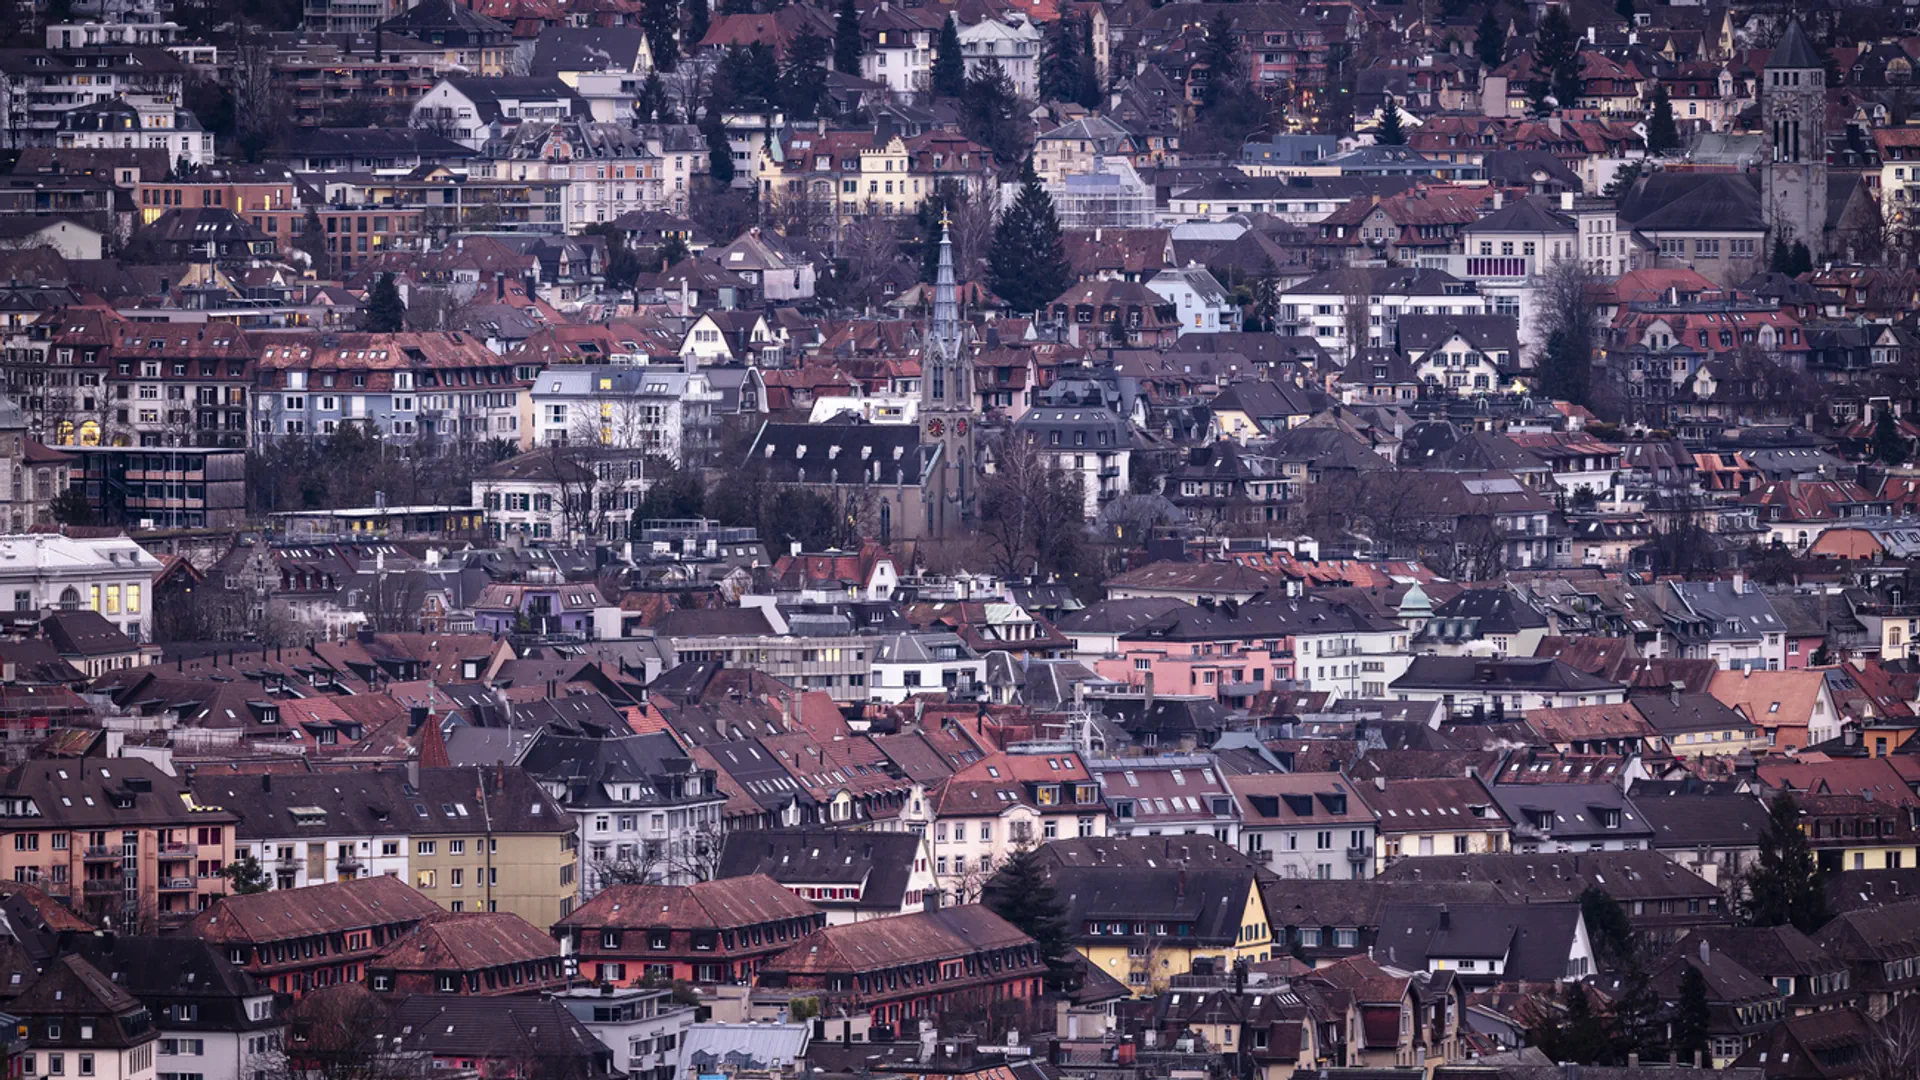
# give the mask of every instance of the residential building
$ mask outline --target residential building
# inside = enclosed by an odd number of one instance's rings
[[[1639,850],[1649,846],[1655,837],[1654,830],[1617,786],[1610,784],[1564,783],[1495,784],[1492,790],[1503,814],[1512,822],[1512,847],[1516,853]]]
[[[120,926],[147,928],[184,922],[228,890],[221,872],[233,859],[235,815],[222,809],[197,805],[184,783],[141,758],[79,758],[26,761],[0,779],[0,809],[13,842],[0,847],[0,875],[40,888],[97,917],[113,917]]]
[[[366,983],[374,993],[484,995],[523,994],[565,988],[570,976],[559,946],[549,934],[516,915],[504,913],[469,913],[435,917],[396,937],[365,963]]]
[[[7,1010],[26,1042],[20,1061],[24,1075],[64,1076],[71,1061],[75,1074],[102,1080],[155,1080],[159,1037],[151,1011],[116,981],[77,954],[69,953],[49,960],[43,970],[8,1002]]]
[[[576,958],[580,974],[597,982],[627,987],[657,977],[706,984],[747,982],[792,945],[827,924],[826,913],[767,876],[753,875],[682,885],[611,885],[552,926],[565,954]]]
[[[544,727],[521,753],[517,763],[578,822],[579,896],[583,903],[611,883],[685,885],[706,878],[719,857],[722,812],[727,796],[718,789],[715,770],[700,768],[668,733],[628,734],[623,718],[601,699],[577,698],[554,702],[555,709],[596,699],[616,733],[602,736],[605,726],[581,724],[571,732]]]
[[[1239,843],[1240,811],[1212,755],[1162,753],[1151,757],[1089,758],[1085,765],[1097,782],[1108,809],[1108,836],[1207,835],[1232,847]]]
[[[579,445],[604,447],[619,451],[637,451],[678,463],[705,461],[715,444],[716,407],[723,398],[704,373],[642,366],[583,366],[545,369],[533,379],[529,399],[532,417],[531,440],[537,446]]]
[[[394,1007],[371,1037],[402,1061],[414,1056],[424,1068],[472,1070],[479,1075],[526,1080],[537,1073],[601,1080],[613,1080],[613,1052],[599,1041],[563,1004],[552,998],[527,995],[490,996],[421,994],[408,996]]]
[[[1879,1016],[1920,989],[1920,901],[1910,900],[1882,904],[1843,912],[1812,935],[1814,944],[1827,954],[1845,964],[1850,991],[1869,1015]]]
[[[756,981],[756,986],[794,991],[819,991],[825,1006],[841,1015],[867,1014],[875,1026],[903,1032],[923,1018],[932,1018],[947,1010],[1001,999],[1032,1000],[1040,997],[1045,964],[1032,939],[982,905],[971,904],[928,912],[819,928],[767,961]]]
[[[552,999],[567,1009],[582,1026],[612,1051],[613,1072],[630,1080],[676,1080],[681,1050],[698,1014],[695,1007],[675,1004],[668,989],[575,987],[550,994]]]
[[[1833,691],[1823,672],[1817,669],[1770,671],[1750,667],[1715,672],[1708,690],[1713,698],[1737,712],[1751,727],[1764,734],[1765,747],[1779,751],[1804,748],[1839,737],[1843,720],[1834,702]]]
[[[235,854],[253,856],[275,889],[287,890],[370,877],[405,877],[408,870],[408,838],[411,825],[404,811],[408,797],[400,790],[405,776],[397,771],[237,774],[201,769],[188,781],[195,803],[220,808],[235,816]]]
[[[493,768],[418,768],[410,781],[413,817],[409,824],[411,883],[423,894],[451,912],[511,912],[538,926],[551,926],[575,908],[579,891],[578,834],[576,821],[529,772],[517,767],[497,766]]]
[[[389,944],[426,920],[441,917],[442,909],[398,878],[383,876],[302,888],[222,897],[183,928],[182,935],[199,938],[226,950],[227,958],[276,992],[297,997],[317,988],[364,981],[366,963]]]
[[[1594,704],[1613,704],[1625,701],[1626,687],[1577,670],[1558,659],[1415,656],[1404,675],[1389,684],[1389,694],[1401,701],[1441,701],[1451,713],[1497,719],[1503,715],[1519,718],[1530,707],[1550,708]]]
[[[1131,490],[1130,468],[1133,440],[1127,420],[1100,406],[1074,407],[1046,404],[1028,409],[1014,425],[1015,436],[1028,440],[1037,453],[1080,480],[1086,518],[1092,520],[1109,501]]]
[[[1043,33],[1024,12],[1013,11],[1000,18],[986,17],[973,24],[960,24],[957,29],[968,76],[973,77],[989,65],[996,66],[1011,82],[1018,97],[1034,101],[1038,96],[1038,69]]]
[[[262,336],[255,395],[255,444],[286,436],[329,435],[345,423],[360,423],[377,435],[409,443],[432,435],[449,440],[507,439],[526,447],[529,434],[521,413],[534,372],[493,352],[479,339],[460,331],[385,334],[347,333],[326,335],[322,338]]]
[[[828,926],[928,911],[929,894],[935,887],[930,841],[922,832],[804,830],[734,831],[725,838],[715,872],[720,880],[759,874],[773,879],[826,913]]]
[[[1365,792],[1367,804],[1377,816],[1376,874],[1404,859],[1500,852],[1507,850],[1512,823],[1490,791],[1476,776],[1430,778],[1376,779],[1373,788]]]
[[[73,940],[72,950],[146,1007],[158,1034],[155,1080],[183,1072],[214,1080],[257,1080],[257,1072],[282,1050],[286,1030],[270,991],[228,959],[222,950],[208,942],[180,936],[80,935]]]
[[[1225,778],[1240,811],[1239,846],[1250,858],[1283,877],[1354,880],[1371,878],[1375,873],[1377,831],[1376,814],[1359,789],[1341,774],[1304,773],[1231,775]]]
[[[1099,783],[1076,752],[1062,748],[1051,753],[994,753],[964,766],[929,792],[929,809],[934,818],[932,846],[936,884],[950,900],[962,903],[977,901],[982,886],[1015,851],[1058,838],[1109,835],[1110,813]]]

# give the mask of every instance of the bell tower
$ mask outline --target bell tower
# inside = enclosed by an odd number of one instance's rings
[[[1771,53],[1764,69],[1760,96],[1769,152],[1763,172],[1765,214],[1774,236],[1786,235],[1789,242],[1804,242],[1817,260],[1821,256],[1827,216],[1826,111],[1825,65],[1796,18],[1790,21]]]
[[[973,517],[974,471],[977,467],[976,443],[978,418],[974,396],[972,362],[965,349],[965,332],[959,313],[948,216],[944,213],[931,317],[922,352],[920,419],[924,443],[941,445],[939,476],[927,498],[939,500],[933,512],[935,530],[943,534],[958,529],[963,521]]]

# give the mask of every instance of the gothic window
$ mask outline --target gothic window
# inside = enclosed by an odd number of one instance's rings
[[[937,361],[932,364],[931,377],[931,397],[937,401],[943,401],[945,397],[945,365]]]

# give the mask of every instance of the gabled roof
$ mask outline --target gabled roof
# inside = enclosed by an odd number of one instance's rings
[[[556,939],[515,914],[478,912],[437,917],[392,940],[378,955],[367,961],[369,967],[404,971],[467,972],[519,963],[558,958],[562,954]]]
[[[223,896],[185,926],[183,933],[222,943],[254,943],[333,934],[355,929],[412,922],[440,916],[444,911],[427,896],[395,877],[380,876],[310,886],[303,889]]]
[[[766,963],[765,970],[790,973],[860,973],[971,956],[983,952],[1031,945],[1034,940],[981,904],[975,904],[826,927],[812,933]]]
[[[558,923],[555,928],[706,929],[730,928],[815,915],[819,910],[771,878],[759,873],[684,886],[622,885],[607,888]]]

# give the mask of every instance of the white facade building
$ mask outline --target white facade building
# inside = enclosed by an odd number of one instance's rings
[[[998,64],[1021,98],[1031,100],[1038,98],[1037,75],[1043,34],[1024,13],[1014,12],[1001,19],[985,19],[978,23],[959,26],[957,31],[968,77],[972,78],[989,62]]]
[[[722,398],[703,373],[644,366],[585,366],[544,369],[530,390],[536,446],[591,443],[618,450],[638,450],[677,462],[687,460],[690,453],[704,448],[711,435],[714,407]]]
[[[1179,337],[1194,333],[1238,332],[1241,327],[1241,309],[1207,269],[1196,264],[1182,268],[1162,270],[1145,284],[1149,290],[1175,304],[1180,318]]]
[[[131,540],[120,538],[80,540],[56,535],[0,535],[0,597],[10,598],[12,611],[94,610],[136,642],[152,641],[151,581],[160,566],[159,560]]]

